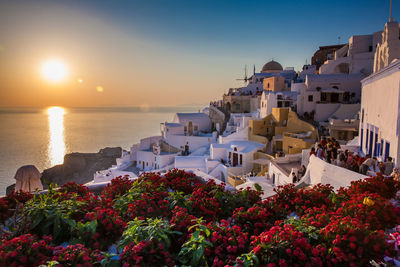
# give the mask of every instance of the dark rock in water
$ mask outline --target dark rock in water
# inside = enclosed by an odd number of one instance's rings
[[[109,147],[101,149],[98,153],[72,153],[64,155],[64,163],[45,170],[43,171],[41,179],[44,188],[47,188],[50,183],[56,184],[60,186],[68,182],[73,182],[83,184],[93,180],[93,176],[96,171],[107,169],[116,164],[116,159],[122,156],[122,147],[107,148]]]

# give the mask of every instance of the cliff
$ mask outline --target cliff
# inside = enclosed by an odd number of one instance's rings
[[[75,182],[81,184],[83,184],[93,180],[93,176],[96,171],[107,169],[116,164],[116,158],[122,157],[122,147],[115,147],[111,148],[107,147],[102,149],[97,153],[72,153],[64,155],[64,163],[44,170],[42,174],[41,180],[44,188],[47,188],[50,183],[56,184],[60,186],[68,182]],[[14,185],[7,187],[7,192],[14,189]]]

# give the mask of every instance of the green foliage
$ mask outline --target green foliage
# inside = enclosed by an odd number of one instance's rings
[[[257,191],[258,192],[262,192],[263,191],[261,187],[258,183],[255,183],[254,186]]]
[[[290,218],[286,220],[285,219],[284,224],[288,224],[292,225],[298,230],[303,233],[310,243],[311,244],[319,244],[319,229],[314,226],[308,224],[306,219],[301,219],[297,220],[293,218]]]
[[[79,212],[79,208],[82,203],[77,201],[74,197],[68,200],[61,199],[61,194],[55,191],[50,186],[48,194],[35,195],[34,198],[27,202],[24,208],[24,212],[30,222],[30,231],[40,236],[47,235],[52,235],[55,243],[61,243],[70,239],[70,234],[76,225],[76,221],[71,218],[75,213]]]
[[[191,239],[184,244],[181,249],[178,256],[179,260],[185,265],[194,266],[207,266],[207,262],[204,253],[206,248],[214,247],[212,243],[205,239],[210,236],[211,232],[206,226],[202,224],[202,219],[200,218],[197,224],[189,228],[189,230],[195,229],[190,238]]]
[[[190,212],[191,212],[191,206],[188,201],[190,199],[191,195],[187,195],[183,192],[170,192],[168,197],[169,205],[170,210],[173,210],[176,206],[180,207],[185,208]]]
[[[257,257],[254,253],[253,251],[248,252],[250,253],[244,254],[243,254],[239,257],[238,257],[236,262],[241,261],[242,263],[241,265],[235,264],[235,267],[241,266],[246,267],[250,267],[259,266],[259,261]]]
[[[121,267],[121,263],[119,261],[116,257],[118,257],[117,254],[113,253],[102,253],[105,257],[102,261],[101,259],[100,265],[103,267]]]
[[[59,262],[54,260],[55,261],[47,261],[47,264],[45,265],[41,265],[38,267],[54,267],[59,266],[60,263]]]
[[[155,239],[162,244],[167,248],[169,248],[171,244],[171,239],[176,235],[182,234],[176,231],[172,231],[170,226],[168,222],[162,219],[156,218],[149,218],[146,220],[140,220],[135,217],[135,220],[128,223],[128,226],[124,232],[121,240],[118,246],[120,250],[131,243],[137,244],[141,241],[150,241]]]
[[[96,233],[97,225],[97,220],[92,220],[94,221],[89,221],[85,223],[79,222],[77,222],[73,230],[73,236],[70,242],[72,244],[82,244],[89,245],[92,240],[92,236]]]

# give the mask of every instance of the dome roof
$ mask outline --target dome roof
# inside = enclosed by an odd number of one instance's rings
[[[273,60],[271,61],[266,63],[262,68],[261,72],[265,72],[282,71],[283,69],[283,68],[281,64]]]

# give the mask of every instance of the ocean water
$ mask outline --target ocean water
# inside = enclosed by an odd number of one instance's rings
[[[167,107],[145,108],[134,107],[128,108],[64,108],[60,107],[46,108],[0,108],[0,196],[5,194],[6,187],[14,183],[14,176],[18,168],[23,165],[33,164],[41,171],[54,165],[61,164],[66,153],[77,152],[97,152],[102,148],[119,146],[127,150],[134,144],[139,142],[141,138],[160,134],[160,123],[172,120],[175,113],[180,112],[197,112],[206,106],[196,106],[180,107]]]

